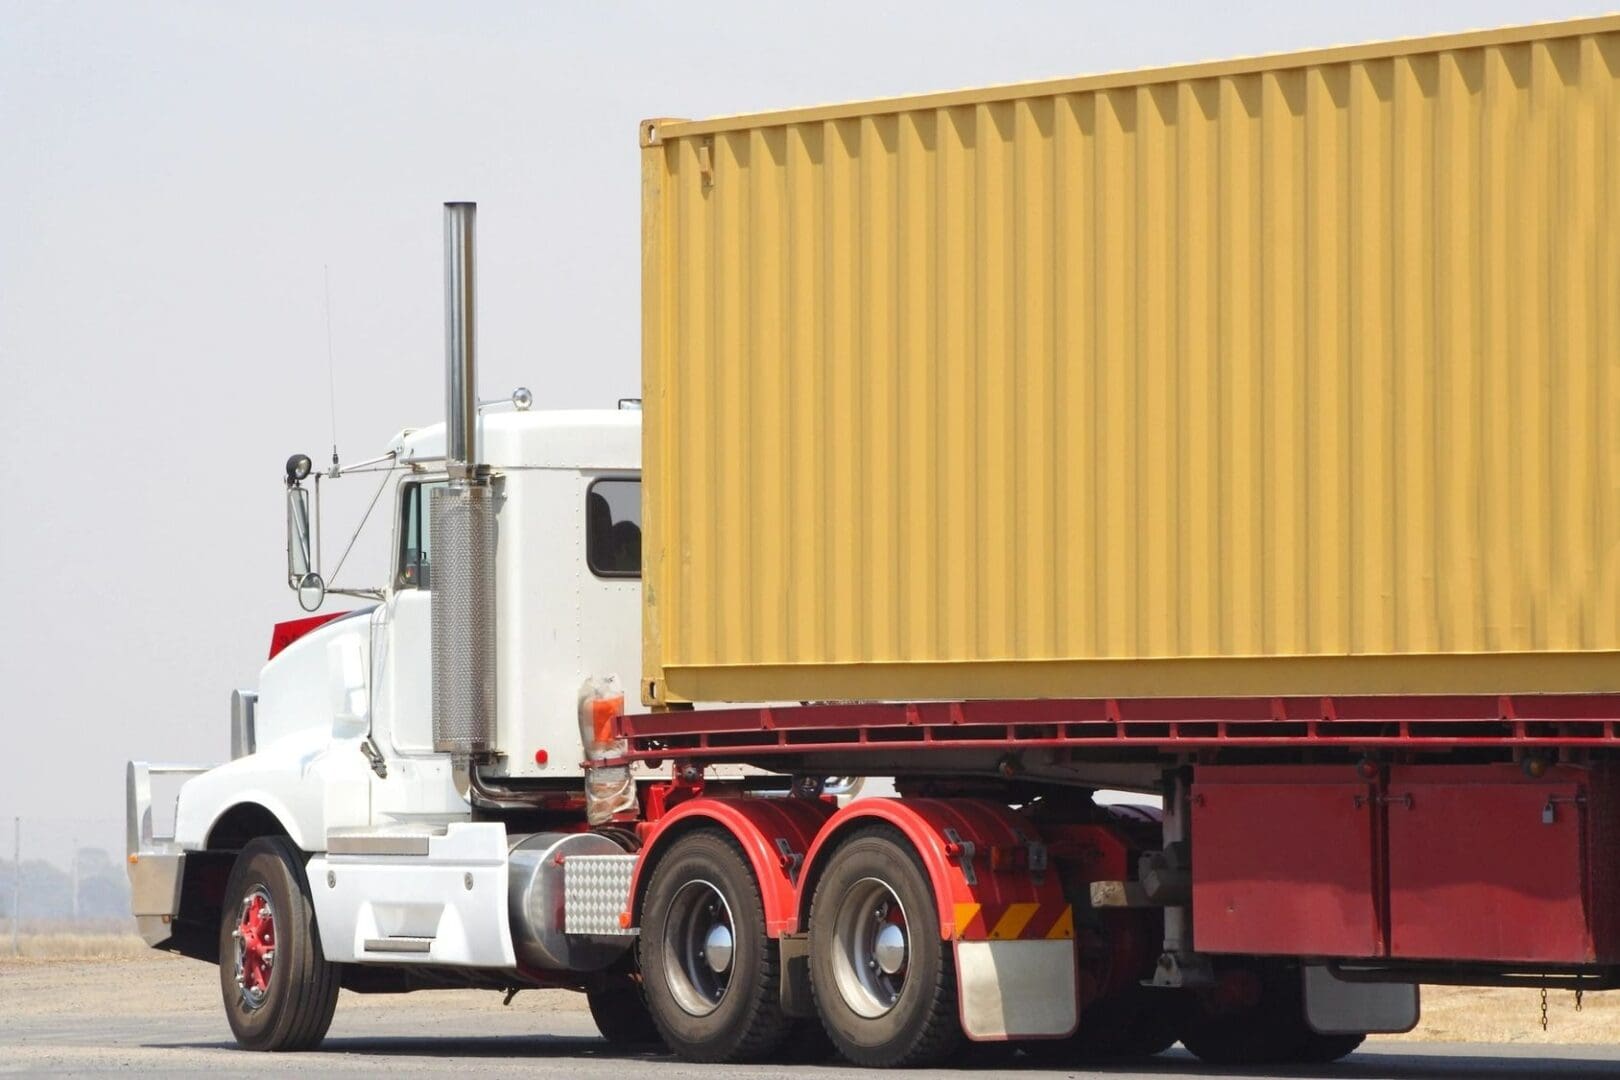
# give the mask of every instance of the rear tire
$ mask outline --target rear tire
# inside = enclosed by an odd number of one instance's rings
[[[1347,1056],[1360,1047],[1366,1038],[1366,1034],[1323,1034],[1310,1030],[1300,1053],[1294,1060],[1301,1063],[1316,1064],[1325,1064],[1337,1061]]]
[[[590,1013],[600,1033],[611,1045],[631,1047],[661,1044],[662,1040],[647,1005],[643,990],[639,983],[628,983],[609,989],[587,992],[587,1000]]]
[[[227,1018],[237,1042],[245,1049],[264,1051],[311,1050],[323,1040],[332,1020],[339,992],[339,968],[325,961],[304,869],[304,854],[285,837],[265,837],[252,840],[239,854],[226,885],[219,939],[220,984]]]
[[[1260,961],[1240,971],[1257,981],[1258,998],[1238,1007],[1218,1008],[1212,995],[1203,996],[1194,1004],[1181,1038],[1184,1047],[1204,1062],[1217,1065],[1326,1064],[1352,1053],[1365,1039],[1365,1034],[1320,1034],[1311,1029],[1305,1017],[1303,991],[1298,966]]]
[[[936,902],[920,859],[899,833],[885,825],[859,830],[834,851],[813,895],[809,924],[811,983],[819,1017],[837,1050],[852,1063],[868,1067],[925,1066],[943,1061],[964,1038],[957,1016],[957,985],[951,949],[941,938]]]
[[[1179,992],[1131,987],[1082,1008],[1078,1030],[1069,1039],[1030,1041],[1021,1046],[1027,1056],[1046,1064],[1064,1064],[1141,1059],[1163,1053],[1178,1041],[1186,1016],[1185,1000]]]
[[[778,946],[767,937],[760,888],[740,849],[727,834],[707,828],[681,836],[657,864],[645,894],[639,953],[646,1004],[659,1033],[672,1051],[689,1061],[704,1063],[760,1061],[774,1053],[790,1032],[790,1020],[780,1011]]]

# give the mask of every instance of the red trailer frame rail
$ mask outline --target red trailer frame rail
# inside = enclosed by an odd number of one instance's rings
[[[1038,700],[998,700],[909,703],[816,704],[671,711],[620,716],[617,729],[629,743],[627,759],[727,757],[851,750],[1074,748],[1129,747],[1170,751],[1248,747],[1449,749],[1475,747],[1534,748],[1603,748],[1620,746],[1620,695],[1536,695],[1532,696],[1432,696]]]

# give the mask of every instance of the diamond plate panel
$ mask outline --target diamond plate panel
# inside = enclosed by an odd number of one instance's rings
[[[627,855],[576,855],[566,857],[563,862],[564,880],[565,933],[572,935],[613,936],[634,935],[638,931],[619,926],[619,914],[629,908],[631,877],[638,857]]]

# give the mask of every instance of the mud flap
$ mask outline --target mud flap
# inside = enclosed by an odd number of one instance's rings
[[[1319,1034],[1388,1034],[1409,1032],[1416,1027],[1420,1015],[1419,987],[1411,983],[1367,983],[1346,981],[1335,976],[1325,965],[1302,965],[1305,1015],[1308,1025]]]
[[[1077,971],[1073,939],[1053,940],[1008,940],[956,941],[955,958],[959,989],[959,1015],[964,1032],[974,1041],[1000,1041],[1010,1039],[1067,1037],[1075,1031],[1078,1021]]]
[[[809,939],[807,934],[785,934],[778,940],[780,969],[779,1003],[784,1015],[796,1018],[810,1018],[816,1015],[809,971]]]

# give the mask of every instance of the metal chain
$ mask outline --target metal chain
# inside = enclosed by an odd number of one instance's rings
[[[1575,1010],[1578,1014],[1582,1011],[1583,1003],[1583,989],[1577,986],[1575,993]]]
[[[1545,1032],[1548,1028],[1548,997],[1547,990],[1544,985],[1540,993],[1540,1023],[1541,1029]]]

